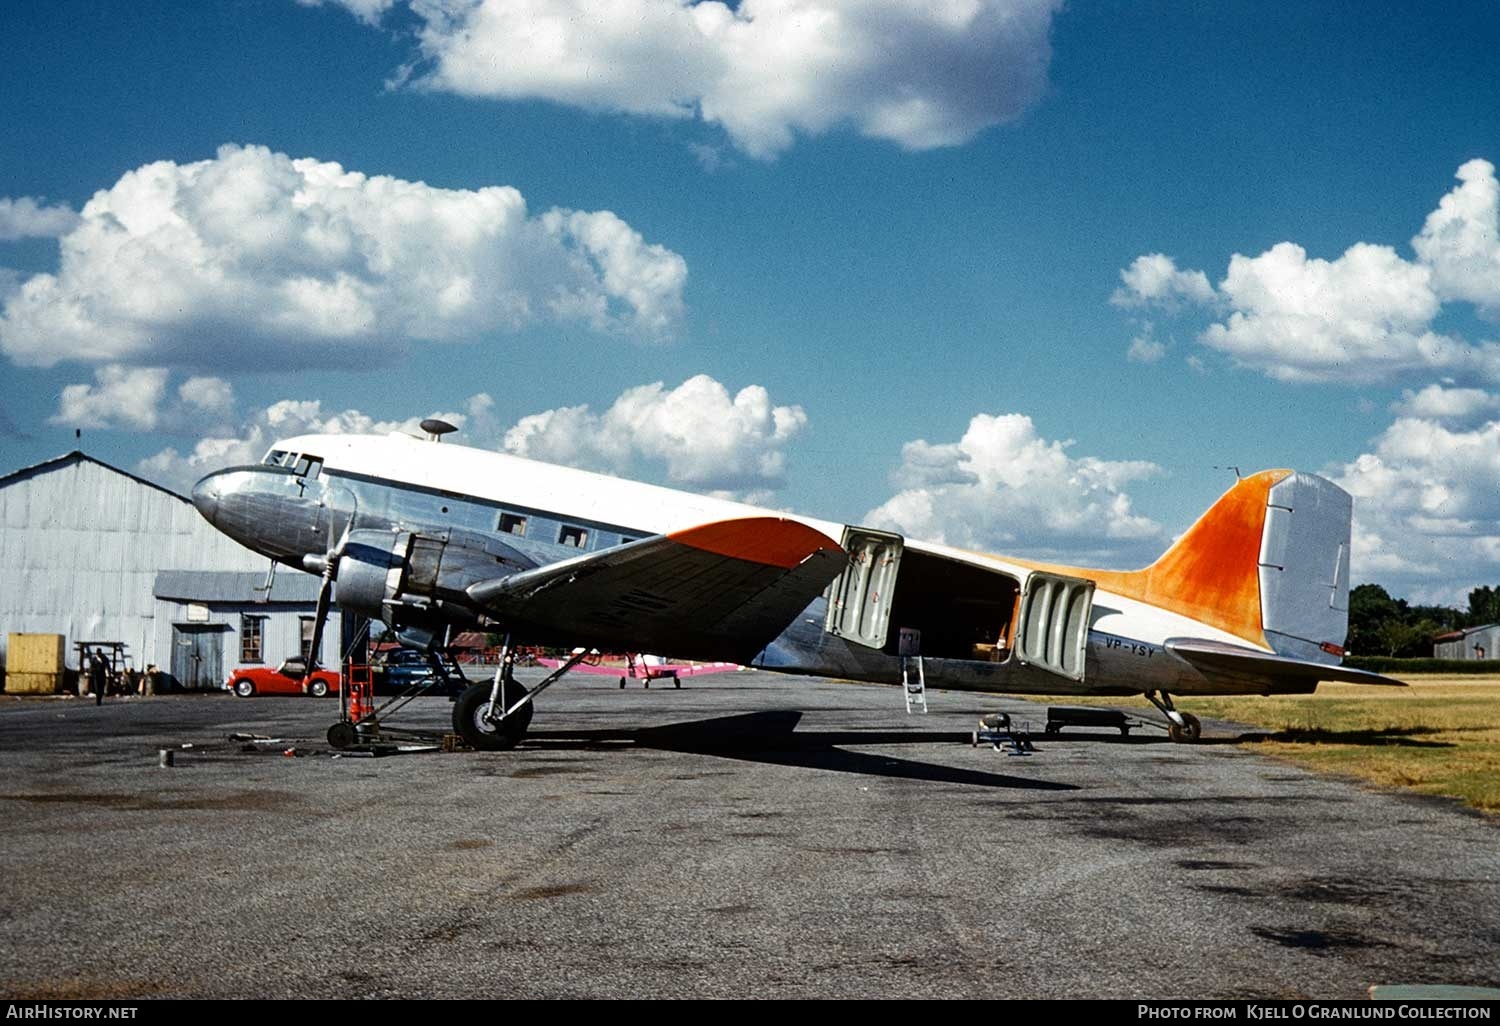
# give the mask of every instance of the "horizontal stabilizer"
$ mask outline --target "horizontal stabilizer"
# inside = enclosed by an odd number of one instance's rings
[[[792,621],[847,564],[847,554],[834,540],[796,521],[772,517],[753,517],[714,522],[471,585],[466,592],[475,603],[521,636],[552,637],[563,643],[660,652],[686,657],[750,659]]]
[[[1266,678],[1289,684],[1315,684],[1319,682],[1343,682],[1361,684],[1405,687],[1404,682],[1367,671],[1297,659],[1217,641],[1189,638],[1173,638],[1165,641],[1165,648],[1204,672],[1236,674]]]

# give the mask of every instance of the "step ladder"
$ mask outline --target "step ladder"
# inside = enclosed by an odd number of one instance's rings
[[[902,683],[908,715],[915,710],[925,714],[928,710],[925,691],[925,675],[921,653],[921,631],[916,629],[901,627],[898,636],[898,654],[901,661]],[[915,669],[915,679],[911,678],[913,665]]]
[[[925,676],[922,657],[919,655],[911,657],[902,657],[902,683],[905,696],[906,710],[908,714],[916,711],[924,714],[928,712],[925,690]]]

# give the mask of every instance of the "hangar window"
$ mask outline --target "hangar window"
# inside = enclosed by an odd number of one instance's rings
[[[580,527],[565,525],[560,530],[558,542],[563,545],[580,549],[586,547],[588,531]]]
[[[254,615],[246,615],[241,617],[240,644],[240,662],[245,663],[260,663],[264,661],[263,648],[264,616]]]
[[[524,537],[526,533],[527,517],[506,513],[502,513],[499,519],[498,530],[503,533]]]
[[[316,653],[311,653],[311,646],[316,623],[315,617],[307,616],[300,618],[301,636],[300,651],[305,662],[319,661]]]

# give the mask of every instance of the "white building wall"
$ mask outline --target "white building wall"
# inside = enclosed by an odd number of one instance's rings
[[[76,669],[72,646],[76,641],[124,641],[136,667],[170,664],[170,652],[159,644],[153,583],[160,570],[265,570],[267,561],[211,527],[190,502],[83,456],[75,456],[20,472],[0,484],[0,655],[10,632],[60,633],[66,636],[69,665]]]
[[[172,673],[172,649],[175,626],[182,625],[200,628],[215,625],[221,627],[223,659],[222,676],[226,682],[236,667],[247,666],[279,667],[286,660],[300,655],[302,619],[312,614],[312,605],[245,603],[197,603],[208,607],[208,620],[192,623],[188,619],[188,603],[172,599],[155,599],[155,650],[163,659],[156,663],[164,673]],[[262,640],[263,659],[258,663],[245,663],[240,660],[241,627],[244,614],[264,617]],[[322,642],[322,665],[332,669],[338,666],[342,612],[335,605],[330,613]]]

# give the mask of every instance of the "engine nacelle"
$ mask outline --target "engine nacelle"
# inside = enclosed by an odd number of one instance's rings
[[[371,618],[385,620],[388,604],[399,600],[402,593],[408,556],[413,536],[410,532],[389,532],[370,530],[351,531],[339,560],[337,583],[337,600],[341,607]]]
[[[440,634],[443,623],[478,625],[480,615],[465,592],[472,583],[499,578],[535,566],[535,562],[502,541],[477,532],[452,529],[427,534],[366,529],[351,531],[340,556],[337,580],[337,601],[342,608],[382,621],[393,628],[409,627]]]

